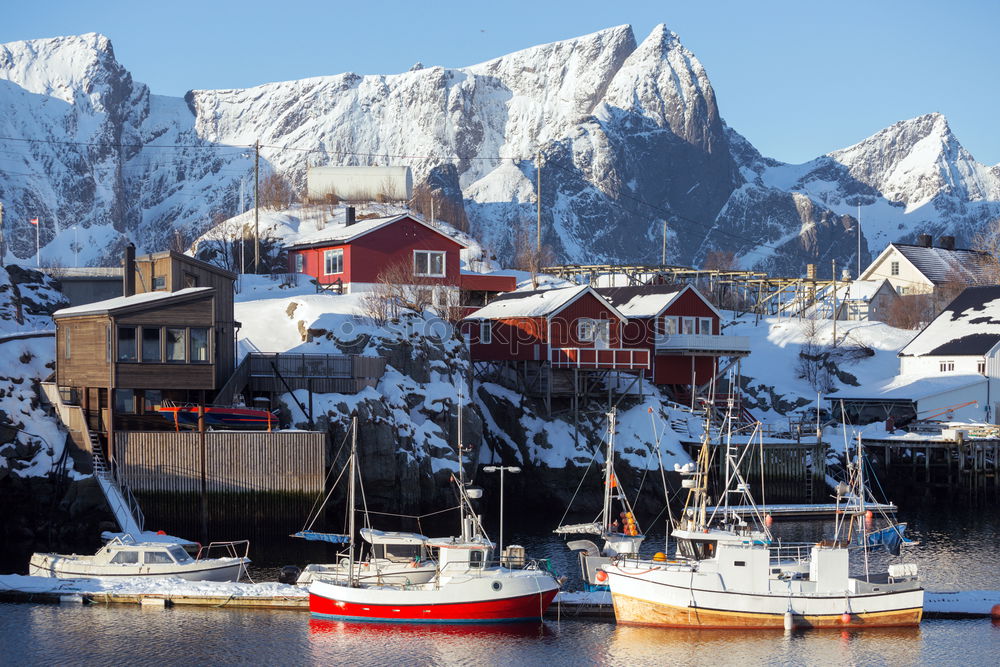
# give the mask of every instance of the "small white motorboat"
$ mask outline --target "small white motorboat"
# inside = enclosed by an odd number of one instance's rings
[[[418,533],[387,531],[364,528],[359,531],[361,536],[370,546],[369,558],[354,562],[354,578],[364,582],[407,585],[425,583],[431,580],[437,572],[437,562],[431,558],[428,546],[429,538]],[[308,585],[318,578],[346,578],[350,559],[344,558],[335,564],[307,564],[295,582],[299,585]]]
[[[127,536],[112,539],[94,555],[34,553],[29,564],[29,576],[64,578],[152,577],[170,577],[193,581],[215,581],[222,582],[239,581],[251,559],[247,557],[250,542],[214,542],[198,551],[193,558],[181,545],[158,542],[138,542]],[[209,557],[210,553],[222,551],[223,557]]]

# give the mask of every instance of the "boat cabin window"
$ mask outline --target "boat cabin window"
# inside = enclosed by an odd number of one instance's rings
[[[111,560],[111,563],[118,564],[139,564],[138,552],[134,551],[120,551],[115,554]]]
[[[691,559],[700,560],[714,558],[716,551],[716,540],[690,540],[684,539],[678,541],[678,548],[682,556]]]
[[[418,544],[389,544],[377,544],[373,546],[373,551],[376,558],[384,558],[394,562],[405,562],[423,558],[422,545]]]
[[[191,560],[191,556],[180,546],[173,546],[168,549],[169,552],[177,563],[183,563],[187,562]]]
[[[484,561],[484,552],[480,550],[472,550],[469,555],[469,562],[471,567],[483,567]]]
[[[166,551],[149,551],[145,553],[145,564],[172,564],[175,562]]]

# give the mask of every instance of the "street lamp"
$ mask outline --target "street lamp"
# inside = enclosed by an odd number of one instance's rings
[[[514,474],[521,472],[521,468],[516,466],[498,466],[490,465],[483,468],[484,472],[491,473],[500,471],[500,517],[499,540],[499,552],[502,566],[503,543],[504,507],[504,473],[507,472]]]

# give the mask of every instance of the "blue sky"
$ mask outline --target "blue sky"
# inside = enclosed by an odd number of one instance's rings
[[[112,39],[119,62],[157,94],[180,95],[192,88],[240,88],[266,82],[353,71],[359,73],[396,73],[419,61],[427,65],[466,66],[533,45],[577,36],[615,25],[631,23],[640,42],[657,23],[665,23],[704,64],[715,90],[722,117],[768,156],[796,163],[856,142],[897,121],[935,111],[944,113],[960,141],[981,163],[1000,164],[1000,138],[995,121],[1000,104],[1000,50],[995,47],[995,33],[1000,21],[1000,3],[975,0],[954,3],[884,0],[826,2],[747,0],[594,2],[584,1],[422,2],[251,0],[239,3],[179,0],[155,3],[54,1],[6,4],[0,24],[0,42],[99,31]]]

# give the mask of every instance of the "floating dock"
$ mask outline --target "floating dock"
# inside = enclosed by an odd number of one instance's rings
[[[771,504],[764,506],[741,505],[729,506],[728,511],[742,517],[749,516],[756,514],[769,515],[776,519],[781,518],[813,518],[834,515],[845,512],[848,508],[846,504],[826,503],[811,503],[807,504]],[[876,513],[882,512],[888,514],[896,513],[898,507],[892,503],[878,503],[872,502],[865,505],[866,509],[870,510]],[[710,514],[723,509],[722,507],[708,507],[706,511]]]

